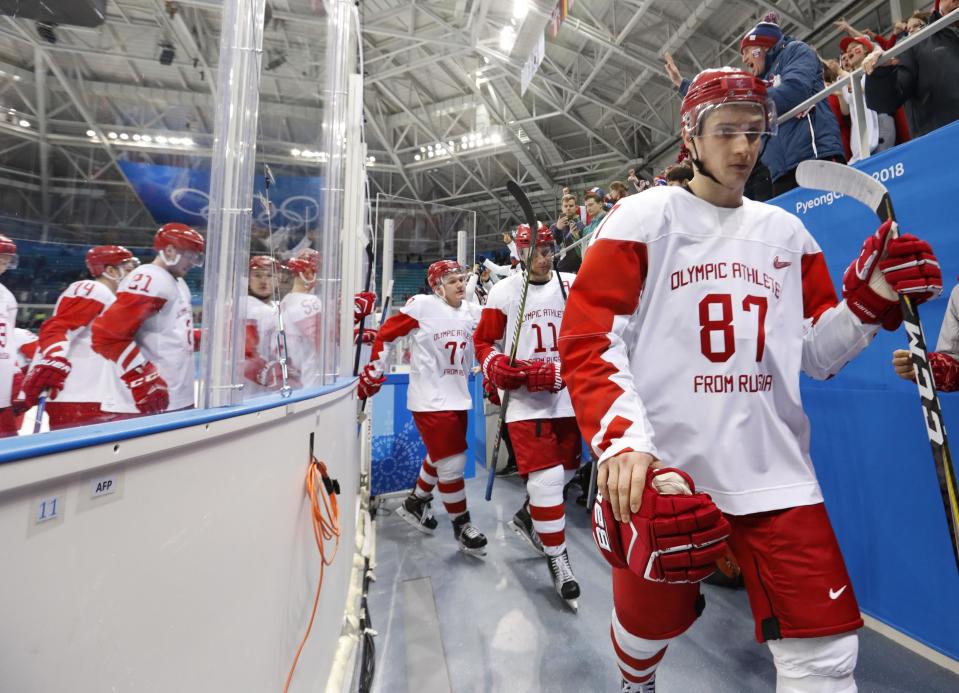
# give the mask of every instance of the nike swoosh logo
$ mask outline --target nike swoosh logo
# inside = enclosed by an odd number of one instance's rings
[[[849,585],[845,585],[837,591],[832,590],[834,589],[829,588],[829,596],[831,600],[835,600],[842,595],[842,594],[846,589]]]
[[[773,267],[776,269],[782,269],[791,265],[792,263],[788,261],[784,261],[780,260],[778,256],[775,256],[773,263]]]

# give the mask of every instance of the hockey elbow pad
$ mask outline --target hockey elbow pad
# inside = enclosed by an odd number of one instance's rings
[[[626,568],[650,581],[674,583],[700,582],[714,572],[720,559],[726,555],[730,526],[708,494],[696,492],[692,481],[688,475],[676,468],[653,469],[647,476],[640,510],[631,516],[628,522],[615,521],[609,500],[598,494],[593,512],[593,537],[605,559],[615,568]]]

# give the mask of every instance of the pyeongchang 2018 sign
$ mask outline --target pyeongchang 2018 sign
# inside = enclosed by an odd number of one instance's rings
[[[157,223],[178,222],[205,228],[207,224],[209,203],[210,170],[119,161],[121,168],[133,186],[136,193]],[[272,216],[267,209],[263,176],[257,175],[254,181],[253,225],[265,227],[269,221],[274,228],[285,228],[293,231],[314,229],[320,222],[322,177],[277,176],[275,184],[270,187],[269,199],[273,209]]]

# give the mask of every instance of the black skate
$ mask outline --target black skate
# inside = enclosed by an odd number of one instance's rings
[[[421,498],[411,492],[400,506],[396,510],[397,514],[421,532],[428,534],[432,534],[437,526],[437,522],[432,513],[430,503],[432,499],[432,495]]]
[[[649,680],[642,683],[635,683],[624,680],[622,682],[621,693],[655,693],[655,675]]]
[[[460,550],[469,555],[477,557],[486,555],[487,538],[481,533],[471,524],[469,511],[452,520],[454,534],[459,546]]]
[[[568,557],[568,553],[565,549],[560,555],[547,557],[548,566],[554,586],[557,592],[574,612],[578,610],[577,599],[580,595],[580,588],[573,573]]]
[[[528,505],[524,504],[514,515],[512,519],[507,523],[509,527],[531,547],[535,551],[540,555],[546,556],[540,539],[534,529],[528,509]]]

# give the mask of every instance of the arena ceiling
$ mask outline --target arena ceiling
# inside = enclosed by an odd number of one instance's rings
[[[843,15],[857,26],[877,27],[889,24],[890,0],[569,0],[570,10],[552,37],[552,0],[517,0],[362,0],[359,6],[365,74],[364,108],[371,192],[475,209],[483,232],[493,234],[515,213],[504,187],[510,177],[524,185],[542,214],[552,216],[562,187],[581,188],[623,177],[629,167],[650,171],[676,156],[679,100],[661,65],[663,51],[672,52],[683,74],[691,75],[704,67],[738,63],[738,38],[770,8],[778,12],[785,32],[835,51],[838,35],[832,23]],[[156,225],[118,164],[125,160],[179,166],[208,166],[213,140],[215,89],[222,5],[221,0],[106,0],[106,21],[98,27],[55,26],[53,43],[32,18],[0,16],[0,201],[3,217],[31,221],[38,234],[75,241],[145,242]],[[318,146],[327,25],[321,0],[270,0],[264,39],[258,156],[284,174],[316,172],[316,164],[292,153]],[[540,37],[545,37],[543,59],[523,92],[523,68]],[[77,5],[96,5],[99,0],[69,0]],[[7,11],[17,0],[1,0],[0,7]]]

